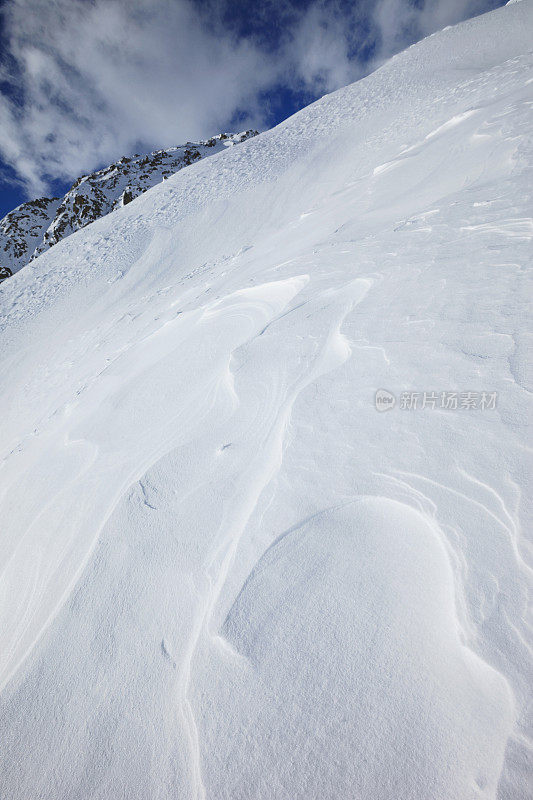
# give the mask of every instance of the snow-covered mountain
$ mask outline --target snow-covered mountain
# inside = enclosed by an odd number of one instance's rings
[[[42,198],[23,203],[5,216],[0,221],[0,269],[7,270],[11,273],[16,272],[31,260],[36,247],[43,242],[44,235],[55,217],[58,208],[61,202],[60,198]],[[4,276],[0,273],[0,278]]]
[[[532,386],[527,370],[527,282],[532,236],[532,2],[524,0],[431,36],[392,59],[372,75],[313,104],[272,130],[180,171],[136,200],[55,245],[1,286],[0,679],[0,768],[3,795],[10,800],[42,799],[349,800],[525,800],[530,794],[532,730],[530,700],[532,638],[527,617],[532,572],[527,540],[531,495],[525,441]]]
[[[0,220],[0,268],[7,268],[14,273],[65,237],[114,210],[126,204],[153,186],[189,165],[257,135],[257,131],[250,130],[237,134],[221,133],[207,140],[164,149],[144,155],[125,157],[105,168],[77,179],[63,198],[42,198],[22,204]]]

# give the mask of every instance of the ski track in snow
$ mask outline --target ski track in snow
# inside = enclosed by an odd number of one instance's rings
[[[526,536],[529,497],[524,426],[532,392],[526,369],[527,274],[533,230],[531,211],[531,2],[525,0],[427,38],[357,84],[325,97],[275,129],[183,171],[120,210],[64,240],[2,285],[3,385],[0,568],[0,768],[8,800],[129,797],[233,800],[481,798],[526,799],[533,736],[530,718],[531,634],[527,616],[532,564]],[[498,392],[493,410],[400,409],[399,397],[406,391]],[[395,393],[397,406],[384,414],[374,410],[374,392],[381,387]]]

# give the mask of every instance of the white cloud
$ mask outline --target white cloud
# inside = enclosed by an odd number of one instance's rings
[[[378,30],[380,42],[378,52],[379,57],[386,58],[411,43],[447,26],[452,25],[502,4],[499,0],[427,0],[423,2],[414,2],[414,0],[379,0],[375,3],[374,20]]]
[[[412,0],[313,0],[304,9],[276,0],[248,12],[275,20],[282,34],[269,42],[252,33],[238,38],[224,22],[224,0],[206,0],[199,6],[188,0],[10,0],[3,7],[5,42],[0,78],[12,86],[0,99],[0,156],[11,166],[31,197],[46,191],[50,179],[68,180],[129,153],[206,137],[227,128],[236,116],[242,117],[239,127],[262,126],[268,122],[264,93],[281,83],[285,88],[304,92],[309,99],[357,79],[373,65],[357,57],[366,45],[374,43],[374,58],[382,59],[425,34],[477,12],[495,0],[429,0],[419,9]]]
[[[294,73],[301,82],[303,89],[314,95],[333,90],[356,80],[362,74],[362,66],[350,54],[353,25],[352,18],[355,12],[355,7],[348,14],[335,2],[319,2],[311,4],[298,20],[293,29],[291,45],[288,49],[292,59]]]
[[[1,127],[0,146],[4,159],[14,167],[32,193],[44,190],[43,177],[72,178],[82,171],[114,159],[140,145],[161,146],[209,135],[225,127],[239,108],[248,111],[242,125],[263,122],[256,101],[257,93],[275,81],[277,69],[264,53],[245,40],[235,41],[229,32],[209,29],[188,0],[168,2],[100,0],[90,3],[77,0],[15,0],[5,10],[8,48],[13,60],[12,75],[24,100],[22,105],[5,95],[0,102]]]

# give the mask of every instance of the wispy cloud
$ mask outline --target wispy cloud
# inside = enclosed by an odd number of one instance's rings
[[[189,138],[199,137],[224,126],[242,107],[250,115],[242,124],[258,120],[257,93],[275,81],[275,71],[266,56],[246,40],[236,41],[228,31],[221,32],[208,26],[189,2],[169,2],[97,0],[91,3],[74,0],[15,0],[5,9],[10,79],[17,92],[4,94],[0,108],[2,127],[0,149],[32,191],[43,191],[47,177],[67,178],[132,150],[138,143],[171,144]]]
[[[374,18],[376,27],[379,32],[379,52],[382,57],[386,57],[404,47],[440,29],[502,5],[505,1],[491,0],[378,0],[375,4]]]
[[[433,30],[499,3],[495,0],[445,0],[423,3],[407,0],[361,0],[357,4],[340,0],[311,0],[305,6],[271,0],[257,16],[257,24],[241,25],[235,12],[230,20],[223,2],[180,0],[10,0],[3,7],[4,32],[0,81],[5,89],[0,99],[0,156],[14,171],[30,196],[45,192],[52,179],[67,180],[130,152],[201,138],[234,125],[263,127],[271,122],[265,96],[275,96],[277,86],[312,99],[356,79],[374,63]]]

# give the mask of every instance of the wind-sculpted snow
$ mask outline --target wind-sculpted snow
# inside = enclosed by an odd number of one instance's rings
[[[0,538],[1,789],[9,800],[124,797],[235,800],[528,798],[532,736],[530,716],[531,637],[527,621],[531,568],[523,532],[529,518],[525,429],[531,394],[526,367],[526,281],[531,249],[531,2],[521,2],[434,35],[357,84],[330,95],[266,134],[188,168],[132,203],[64,240],[2,285],[2,532]],[[379,414],[373,401],[378,388],[395,395],[395,408]],[[455,392],[457,405],[440,403]]]

